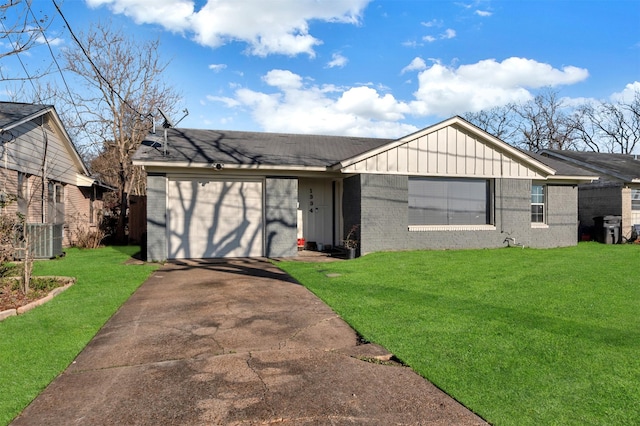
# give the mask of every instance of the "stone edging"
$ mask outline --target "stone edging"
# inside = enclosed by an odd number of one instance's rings
[[[23,314],[30,310],[47,302],[51,300],[56,296],[64,291],[74,284],[76,283],[76,279],[71,277],[54,277],[56,278],[65,279],[69,281],[69,283],[61,287],[56,288],[51,291],[44,297],[28,304],[15,309],[11,309],[0,312],[0,321],[1,321],[9,317]],[[40,278],[49,278],[47,277],[37,277]]]

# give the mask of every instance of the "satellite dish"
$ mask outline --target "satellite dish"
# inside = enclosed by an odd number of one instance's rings
[[[164,123],[161,125],[165,128],[170,128],[174,127],[174,125],[170,117],[160,108],[158,108],[158,110],[162,116],[164,120]]]

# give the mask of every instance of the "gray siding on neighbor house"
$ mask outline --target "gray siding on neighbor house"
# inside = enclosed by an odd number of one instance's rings
[[[157,175],[149,174],[147,177],[147,245],[146,252],[148,261],[163,261],[167,259],[167,207],[166,203],[167,197],[167,179],[165,175]]]
[[[361,223],[361,254],[387,250],[488,248],[505,247],[505,237],[515,238],[516,242],[529,247],[552,247],[574,245],[577,241],[577,189],[571,186],[558,186],[548,185],[547,190],[547,198],[548,228],[531,228],[530,203],[531,180],[509,179],[496,179],[494,185],[494,206],[493,210],[495,230],[444,230],[408,231],[408,177],[401,175],[362,174],[345,180],[344,200],[353,199],[352,191],[361,191],[360,221],[353,217],[357,212],[348,212],[345,204],[345,230],[350,226],[346,223]]]
[[[265,255],[268,257],[289,257],[297,255],[297,217],[298,183],[297,178],[271,178],[267,177],[265,183]]]

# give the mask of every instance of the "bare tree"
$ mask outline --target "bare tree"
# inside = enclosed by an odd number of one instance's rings
[[[462,116],[468,121],[490,134],[504,141],[512,141],[517,131],[517,126],[514,120],[516,105],[509,102],[507,105],[494,107],[489,109],[471,113],[466,113]]]
[[[594,105],[590,104],[582,106],[580,110],[583,117],[583,128],[581,128],[581,137],[585,144],[594,150],[625,154],[632,153],[636,147],[640,146],[640,91],[636,91],[632,100],[628,102],[622,100],[615,103],[611,102],[601,102]]]
[[[8,2],[0,5],[0,60],[5,60],[9,57],[14,57],[18,58],[21,53],[24,53],[33,48],[43,37],[44,32],[50,23],[49,19],[45,14],[37,18],[32,9],[32,0],[8,0]],[[48,73],[48,68],[45,70],[32,70],[30,76],[23,72],[19,72],[15,74],[7,74],[7,67],[0,67],[0,81],[10,81],[29,82],[34,79]]]
[[[558,92],[551,89],[546,89],[526,103],[517,107],[516,112],[520,119],[518,134],[520,138],[517,143],[530,150],[535,151],[542,149],[572,149],[576,147],[576,136],[575,122],[558,95]]]
[[[102,153],[108,153],[109,162],[102,162],[108,170],[93,170],[109,177],[108,183],[118,188],[119,210],[115,239],[120,242],[125,242],[125,230],[129,195],[141,195],[145,193],[144,178],[142,171],[132,165],[131,157],[151,128],[151,118],[159,108],[174,112],[179,98],[176,92],[161,79],[167,64],[159,58],[160,46],[159,40],[137,43],[133,38],[127,38],[122,31],[112,29],[110,24],[97,23],[89,32],[79,35],[79,47],[63,52],[68,70],[78,76],[83,83],[82,90],[78,90],[69,101],[74,102],[80,119],[77,125],[82,127],[82,132],[93,138],[92,147],[96,157]]]

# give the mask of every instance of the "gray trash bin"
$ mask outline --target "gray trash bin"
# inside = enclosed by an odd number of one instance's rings
[[[619,244],[621,241],[621,216],[607,215],[609,216],[604,216],[594,217],[594,221],[597,241],[606,244]]]

